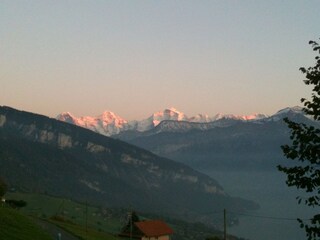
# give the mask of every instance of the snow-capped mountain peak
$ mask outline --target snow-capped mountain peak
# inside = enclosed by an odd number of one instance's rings
[[[242,115],[224,114],[219,113],[213,117],[212,120],[214,121],[222,119],[230,119],[246,121],[250,121],[262,119],[268,117],[267,115],[263,114],[258,114],[246,115]]]
[[[222,119],[234,119],[235,117],[234,115],[230,114],[225,114],[219,113],[215,115],[212,119],[214,121]]]
[[[201,123],[210,122],[212,121],[212,117],[211,119],[207,114],[198,114],[190,118],[189,119],[190,122],[196,122]]]
[[[188,121],[188,117],[183,113],[179,111],[175,108],[171,107],[171,108],[164,109],[163,111],[159,111],[155,113],[154,113],[148,118],[141,121],[138,121],[134,123],[138,131],[146,131],[151,129],[155,127],[161,122],[166,120],[181,121]]]
[[[125,124],[127,124],[127,121],[122,118],[114,113],[115,112],[108,111],[104,111],[102,114],[97,117],[97,120],[100,120],[103,124],[104,125],[113,124],[117,127],[121,127]]]
[[[279,110],[278,112],[271,116],[269,120],[276,121],[277,121],[284,118],[285,117],[287,117],[291,115],[295,115],[300,114],[305,115],[305,114],[302,107],[298,106],[293,106],[295,107],[289,107]],[[307,115],[306,117],[308,117]]]
[[[288,107],[280,110],[274,115],[279,115],[286,114],[290,112],[295,113],[303,113],[303,108],[299,106],[295,106],[293,107]]]
[[[64,112],[60,114],[55,118],[58,120],[73,124],[75,123],[75,121],[76,117],[75,117],[69,112]]]
[[[114,112],[109,111],[104,111],[100,116],[99,114],[98,118],[109,120],[107,119],[114,119],[118,117]]]
[[[108,111],[104,111],[102,114],[96,117],[88,116],[83,116],[78,118],[74,116],[69,112],[65,112],[58,115],[56,118],[58,120],[70,123],[79,126],[83,127],[102,134],[108,136],[114,135],[119,133],[121,129],[126,128],[127,124],[127,121],[123,119],[119,116],[112,112]]]
[[[159,122],[163,121],[164,120],[171,120],[184,121],[188,120],[188,117],[183,113],[172,107],[171,108],[160,111],[153,114],[152,117],[155,122],[157,122],[155,125],[155,126],[159,124]]]
[[[246,121],[250,121],[263,119],[268,117],[268,115],[257,113],[255,114],[249,115],[245,115],[239,116],[241,118],[238,118]]]

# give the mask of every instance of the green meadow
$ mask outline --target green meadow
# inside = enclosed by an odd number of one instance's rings
[[[80,203],[65,199],[44,195],[25,193],[7,193],[6,196],[7,199],[23,200],[27,202],[27,206],[19,210],[11,209],[7,207],[2,207],[0,231],[0,239],[21,239],[26,240],[28,236],[33,240],[34,240],[34,236],[42,236],[38,239],[52,239],[47,233],[35,224],[33,223],[32,219],[41,219],[57,226],[65,230],[80,239],[93,240],[114,240],[119,239],[116,235],[121,228],[120,219],[115,218],[108,209],[90,206],[85,203]],[[16,220],[21,218],[21,221]]]
[[[0,206],[0,239],[9,240],[35,240],[35,235],[37,239],[46,240],[53,240],[48,233],[47,233],[34,223],[30,218],[26,216],[22,213],[18,211],[4,206]]]

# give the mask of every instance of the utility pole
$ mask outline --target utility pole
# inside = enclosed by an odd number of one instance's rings
[[[131,209],[130,216],[130,240],[132,240],[132,236],[133,226],[133,212]]]
[[[87,217],[88,213],[88,208],[87,199],[86,202],[86,212],[85,210],[86,214],[86,219],[85,217],[86,223],[85,222],[86,226],[86,240],[87,240],[88,236],[87,237],[88,229],[87,230],[88,222],[88,215]]]
[[[227,240],[227,233],[226,218],[226,209],[224,209],[224,240]]]

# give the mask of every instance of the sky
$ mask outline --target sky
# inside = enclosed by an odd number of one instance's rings
[[[285,0],[281,1],[237,0],[206,1],[172,0],[154,1],[126,0],[102,1],[66,0],[30,0],[0,0],[0,104],[53,117],[66,110],[77,116],[96,116],[107,110],[114,112],[127,120],[142,119],[157,111],[170,107],[174,107],[190,116],[200,113],[205,113],[212,116],[218,113],[246,115],[256,113],[272,114],[285,107],[300,105],[300,97],[310,97],[311,90],[303,83],[304,75],[299,72],[299,67],[313,66],[315,56],[308,42],[312,40],[320,40],[320,1],[307,1]]]

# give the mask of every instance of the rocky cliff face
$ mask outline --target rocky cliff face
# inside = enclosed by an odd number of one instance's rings
[[[89,200],[98,204],[127,207],[130,205],[142,210],[166,212],[175,215],[181,214],[185,211],[195,213],[203,212],[209,209],[214,210],[226,207],[230,209],[236,208],[242,210],[256,207],[256,205],[248,201],[233,198],[227,195],[219,184],[214,180],[184,165],[155,155],[147,151],[120,141],[109,138],[85,129],[42,116],[5,107],[0,107],[0,165],[0,175],[4,175],[13,186],[31,191],[37,191],[75,198],[79,200]]]

